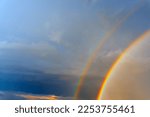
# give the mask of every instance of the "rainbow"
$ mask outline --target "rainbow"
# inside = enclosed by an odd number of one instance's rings
[[[111,30],[110,28],[110,32],[109,30],[105,35],[99,42],[92,54],[87,60],[86,64],[82,72],[78,83],[77,86],[76,91],[75,89],[74,99],[78,99],[79,94],[85,79],[87,74],[88,74],[89,70],[90,70],[91,66],[95,60],[98,54],[104,46],[105,44],[111,37],[122,25],[128,18],[132,15],[141,7],[143,0],[142,0],[136,5],[134,6],[136,7],[131,8],[130,12],[125,15],[122,19],[120,19],[114,27],[113,26]]]
[[[150,31],[148,31],[146,32],[134,41],[122,52],[113,64],[108,72],[105,77],[101,87],[98,93],[97,99],[99,99],[97,100],[101,99],[102,96],[105,90],[105,87],[110,78],[110,77],[113,73],[116,68],[121,61],[131,48],[138,44],[143,40],[144,40],[145,36],[150,35]]]

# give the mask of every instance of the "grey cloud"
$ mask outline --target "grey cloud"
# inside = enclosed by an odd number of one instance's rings
[[[0,100],[20,100],[25,99],[25,98],[18,96],[15,95],[15,93],[9,92],[5,92],[1,91],[0,94]]]

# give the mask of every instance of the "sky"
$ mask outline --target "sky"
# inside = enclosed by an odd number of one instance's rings
[[[150,0],[126,0],[122,1],[118,0],[43,0],[0,0],[0,72],[3,73],[8,76],[11,74],[23,74],[27,77],[19,76],[19,81],[28,83],[23,85],[29,85],[28,79],[32,78],[33,84],[39,78],[38,82],[39,84],[44,78],[44,86],[47,79],[51,82],[46,87],[58,87],[66,83],[71,82],[73,86],[68,86],[67,88],[62,88],[62,92],[58,93],[50,90],[46,91],[46,95],[72,96],[80,76],[86,64],[88,59],[94,51],[100,41],[112,28],[116,26],[119,21],[125,16],[132,11],[132,9],[138,5],[136,11],[129,16],[110,37],[106,43],[105,42],[101,51],[97,54],[97,58],[94,62],[88,74],[91,76],[95,76],[100,80],[96,86],[99,87],[100,82],[106,73],[113,61],[122,50],[128,46],[128,44],[143,33],[150,28]],[[9,94],[13,92],[29,94],[42,94],[35,91],[21,90],[17,88],[11,90],[13,86],[8,89],[6,84],[5,88],[1,86],[0,90],[6,90]],[[51,80],[52,75],[59,75],[59,83],[55,86],[53,84]],[[61,93],[69,87],[71,87],[71,94],[65,95]],[[9,80],[14,78],[5,78],[8,80],[3,79],[3,74],[1,76],[1,83],[3,82],[7,84]],[[38,78],[33,78],[32,76],[27,76],[25,75],[36,75]],[[36,74],[47,75],[43,78]],[[86,93],[84,97],[89,98]],[[90,85],[88,79],[88,88]],[[31,90],[34,86],[30,86]],[[48,74],[49,78],[46,78]],[[98,80],[94,80],[95,83]],[[87,87],[82,89],[88,89]],[[91,89],[97,91],[96,89]]]

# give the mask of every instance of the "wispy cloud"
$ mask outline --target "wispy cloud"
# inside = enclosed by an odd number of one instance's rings
[[[29,100],[57,100],[59,98],[56,96],[52,95],[42,96],[28,95],[21,94],[16,96],[22,97]]]
[[[63,100],[74,99],[71,97],[67,97],[52,95],[40,95],[28,94],[22,93],[12,92],[0,91],[0,100],[7,100],[5,99],[10,100],[20,100],[18,99],[23,100]]]
[[[17,94],[17,96],[22,97],[28,100],[59,100],[72,99],[71,97],[64,97],[52,95],[43,95],[45,96],[39,95],[35,95],[21,94]]]

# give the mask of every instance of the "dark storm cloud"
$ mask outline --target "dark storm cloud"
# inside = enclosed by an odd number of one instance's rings
[[[76,76],[70,76],[60,75],[44,74],[40,73],[30,74],[20,74],[12,72],[13,73],[8,73],[1,72],[0,79],[0,90],[5,91],[21,92],[35,94],[48,95],[50,94],[60,96],[72,96],[74,92],[72,92],[72,91],[76,85],[77,80]],[[70,78],[67,78],[68,77]]]

